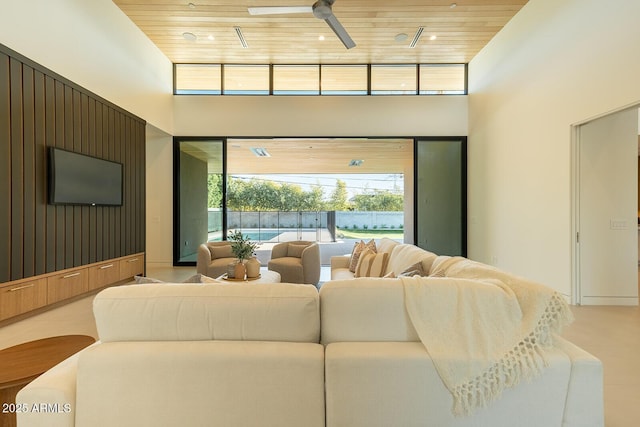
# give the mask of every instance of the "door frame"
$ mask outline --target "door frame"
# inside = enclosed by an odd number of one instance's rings
[[[581,138],[580,129],[585,125],[593,121],[630,109],[640,109],[640,102],[636,102],[589,118],[575,123],[571,125],[570,159],[571,163],[570,171],[571,177],[571,211],[570,244],[571,252],[570,256],[571,260],[571,288],[570,303],[574,305],[581,305],[582,301],[582,286],[580,274],[580,246],[579,241],[580,221],[580,146]]]

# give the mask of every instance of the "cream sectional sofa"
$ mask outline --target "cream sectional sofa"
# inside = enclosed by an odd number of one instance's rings
[[[94,307],[100,341],[58,365],[25,387],[18,395],[17,402],[27,408],[39,403],[68,404],[72,411],[57,413],[18,413],[19,426],[228,426],[425,427],[603,427],[602,365],[598,359],[558,336],[547,354],[547,364],[541,375],[505,390],[500,398],[466,416],[452,414],[452,400],[407,313],[402,278],[362,278],[331,280],[318,289],[298,284],[249,285],[245,284],[139,285],[107,289],[96,296]],[[410,245],[391,244],[391,270],[399,272],[420,261],[427,272],[440,271],[442,280],[462,272],[456,259],[436,255]],[[476,263],[471,266],[489,277],[505,279],[506,273]]]

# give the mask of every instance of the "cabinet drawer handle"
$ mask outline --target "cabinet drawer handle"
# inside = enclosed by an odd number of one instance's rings
[[[76,272],[76,273],[69,274],[62,277],[64,279],[75,277],[80,275],[81,274],[80,272]]]
[[[9,292],[13,292],[25,289],[34,287],[36,285],[34,284],[27,284],[29,285],[25,285],[10,289],[9,288]]]
[[[134,259],[129,260],[126,262],[130,262],[129,263],[138,261],[138,258],[136,258]]]
[[[100,269],[105,269],[110,268],[114,266],[113,264],[108,264],[110,265],[105,265],[100,267]]]

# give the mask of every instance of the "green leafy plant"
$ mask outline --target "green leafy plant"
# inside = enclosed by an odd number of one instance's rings
[[[231,243],[232,251],[235,257],[242,261],[250,257],[254,252],[258,245],[256,242],[251,242],[249,237],[243,235],[241,231],[236,231],[229,234],[227,239],[233,243]]]

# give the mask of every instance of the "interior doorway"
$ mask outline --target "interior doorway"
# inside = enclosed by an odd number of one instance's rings
[[[638,107],[634,106],[578,125],[574,128],[573,161],[573,230],[574,240],[572,256],[574,267],[573,272],[572,303],[584,305],[638,305],[638,131],[639,127]]]

